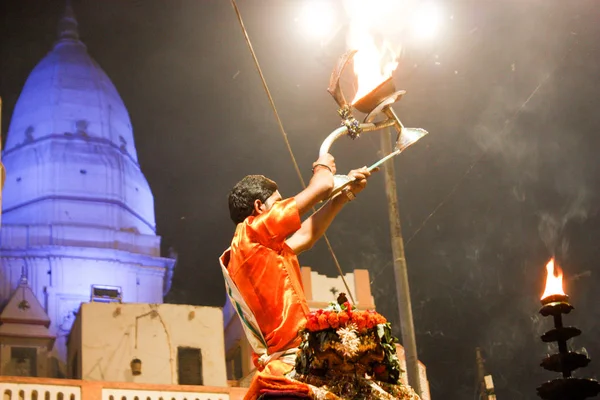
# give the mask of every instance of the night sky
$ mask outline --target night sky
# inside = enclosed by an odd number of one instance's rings
[[[536,399],[535,387],[555,375],[539,368],[540,359],[550,350],[538,338],[552,323],[538,315],[547,259],[555,255],[566,276],[565,288],[576,309],[566,320],[584,331],[573,343],[573,349],[586,348],[593,362],[578,374],[597,378],[600,362],[600,245],[600,156],[600,3],[596,1],[517,0],[509,1],[445,1],[439,36],[428,42],[404,44],[400,35],[388,38],[406,47],[394,76],[397,86],[409,92],[394,108],[407,126],[423,127],[431,133],[394,161],[409,273],[419,358],[427,365],[433,399],[459,400],[476,398],[475,347],[481,347],[501,400]],[[158,235],[162,236],[164,253],[172,245],[180,256],[167,302],[222,306],[226,297],[217,258],[229,243],[235,227],[229,220],[226,197],[231,186],[246,174],[264,174],[276,180],[285,198],[302,190],[229,0],[76,0],[72,3],[80,25],[80,38],[117,87],[131,116],[140,164],[154,193]],[[339,4],[338,33],[325,44],[307,36],[297,18],[303,5],[301,0],[239,0],[239,7],[305,180],[323,139],[340,124],[335,104],[326,91],[332,68],[345,49],[346,18]],[[383,174],[371,179],[369,187],[337,217],[328,233],[344,271],[368,267],[378,311],[391,320],[400,336]],[[0,3],[0,95],[4,101],[2,132],[4,142],[12,112],[28,74],[52,47],[64,1],[5,0]],[[379,134],[364,134],[358,141],[340,140],[332,148],[340,172],[361,166],[378,159]],[[324,242],[300,257],[301,264],[332,276],[337,272]]]

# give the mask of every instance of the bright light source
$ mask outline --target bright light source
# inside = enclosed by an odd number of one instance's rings
[[[430,39],[434,37],[439,30],[441,19],[441,13],[439,8],[436,4],[430,3],[422,3],[415,11],[412,20],[412,32],[414,37],[418,39]]]
[[[308,36],[319,39],[324,39],[333,32],[335,21],[335,12],[330,1],[316,0],[304,0],[301,14],[297,21]]]

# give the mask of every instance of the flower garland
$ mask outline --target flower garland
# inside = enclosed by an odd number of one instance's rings
[[[392,334],[391,326],[383,316],[373,310],[361,311],[356,309],[345,299],[337,303],[332,303],[326,308],[311,312],[307,318],[307,324],[301,332],[303,340],[299,347],[299,351],[296,361],[296,372],[301,375],[322,374],[330,375],[354,373],[360,375],[366,374],[377,380],[398,385],[401,372],[400,364],[396,354],[395,339]]]
[[[372,310],[364,311],[356,310],[347,300],[344,294],[340,294],[337,303],[332,303],[326,308],[312,312],[308,315],[306,325],[299,333],[302,338],[297,355],[294,370],[287,375],[290,378],[310,385],[314,399],[327,400],[355,399],[402,400],[419,400],[418,395],[409,387],[400,383],[401,367],[396,352],[396,339],[392,334],[391,326],[383,316]]]
[[[310,332],[314,332],[330,329],[346,328],[349,324],[354,324],[359,333],[363,334],[381,324],[387,324],[386,318],[373,310],[361,311],[353,309],[347,301],[341,305],[333,303],[325,309],[321,309],[310,313],[308,317],[305,329]]]

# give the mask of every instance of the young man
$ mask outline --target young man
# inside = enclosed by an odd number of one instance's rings
[[[349,176],[356,180],[303,222],[300,217],[309,211],[318,203],[329,198],[333,188],[333,176],[336,171],[334,159],[329,153],[318,159],[313,165],[313,175],[307,188],[293,197],[283,199],[275,182],[261,175],[248,175],[235,185],[229,195],[230,216],[237,227],[230,248],[223,253],[220,260],[229,296],[240,317],[247,336],[254,350],[254,362],[260,372],[256,374],[246,399],[256,399],[263,390],[285,390],[298,393],[308,392],[306,385],[287,380],[282,376],[291,371],[294,365],[296,349],[300,342],[299,331],[304,325],[309,311],[302,286],[300,268],[297,255],[313,246],[324,233],[342,207],[365,188],[370,172],[365,168],[350,171]]]

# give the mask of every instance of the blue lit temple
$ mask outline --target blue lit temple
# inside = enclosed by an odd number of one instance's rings
[[[1,318],[0,342],[28,332],[30,343],[53,344],[40,351],[55,359],[56,375],[64,368],[67,336],[81,302],[87,302],[95,296],[98,300],[149,303],[162,303],[164,294],[168,291],[175,262],[173,258],[160,257],[160,238],[156,233],[153,195],[138,162],[131,123],[128,112],[111,80],[88,53],[85,45],[79,39],[78,24],[69,5],[59,24],[58,38],[50,52],[41,60],[28,77],[12,116],[2,159],[7,172],[2,201],[2,224],[0,239],[0,305],[5,306]],[[17,319],[9,317],[15,306],[31,314],[26,318]]]

